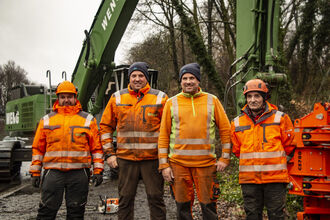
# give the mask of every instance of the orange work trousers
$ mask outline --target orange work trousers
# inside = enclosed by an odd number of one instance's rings
[[[194,188],[195,186],[197,197],[201,206],[203,217],[203,219],[213,220],[214,219],[218,219],[216,209],[216,202],[219,196],[220,192],[219,188],[219,184],[216,177],[216,166],[200,167],[185,167],[172,162],[170,162],[174,177],[174,181],[171,186],[175,199],[177,206],[177,215],[178,219],[187,220],[192,220],[192,206],[194,202],[195,193],[194,192]]]

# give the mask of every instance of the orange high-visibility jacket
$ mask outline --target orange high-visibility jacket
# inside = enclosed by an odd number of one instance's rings
[[[218,127],[222,145],[222,156],[219,160],[228,164],[230,160],[231,145],[230,144],[230,124],[226,114],[218,98],[213,95],[203,92],[199,88],[199,92],[193,95],[182,92],[168,100],[165,106],[161,124],[158,146],[159,156],[159,169],[163,169],[169,167],[169,161],[188,167],[203,167],[215,165],[217,159],[215,154],[216,134],[216,127]]]
[[[32,147],[32,163],[30,169],[30,173],[34,176],[40,176],[41,169],[55,169],[65,171],[76,169],[89,168],[91,167],[91,163],[93,162],[94,174],[100,174],[103,170],[103,152],[100,141],[98,127],[95,118],[82,110],[80,102],[77,100],[76,106],[59,106],[58,99],[54,104],[53,111],[42,118],[39,123]]]
[[[159,134],[160,122],[163,110],[163,108],[168,97],[164,92],[150,88],[148,83],[144,88],[140,89],[138,93],[132,90],[129,84],[128,88],[115,92],[110,99],[105,109],[100,123],[101,139],[104,151],[107,156],[115,155],[119,158],[136,161],[158,159],[157,152],[157,142]],[[117,134],[116,138],[117,142],[117,150],[115,151],[112,143],[113,141],[113,134],[116,130]]]
[[[293,125],[288,115],[280,111],[278,111],[276,106],[266,102],[266,107],[264,113],[259,117],[255,123],[253,121],[249,116],[247,105],[242,109],[242,113],[231,122],[231,132],[232,136],[233,152],[239,159],[239,184],[249,183],[258,184],[277,182],[289,182],[288,176],[286,155],[288,155],[294,150],[294,146],[290,145],[293,139]]]

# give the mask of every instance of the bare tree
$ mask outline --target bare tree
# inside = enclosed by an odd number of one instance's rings
[[[16,85],[18,85],[22,83],[24,84],[28,84],[30,83],[28,79],[27,78],[27,73],[24,69],[17,65],[16,65],[14,61],[8,61],[7,63],[1,66],[0,64],[0,79],[1,77],[0,86],[0,112],[4,113],[5,109],[5,106],[10,97],[11,93],[10,89]]]

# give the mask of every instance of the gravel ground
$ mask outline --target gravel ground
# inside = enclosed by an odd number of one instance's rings
[[[39,190],[32,187],[29,182],[31,180],[24,178],[23,184],[29,183],[25,188],[7,197],[3,198],[0,197],[0,220],[13,220],[20,219],[24,220],[36,218],[38,206],[40,198],[40,194]],[[101,201],[99,196],[106,196],[109,198],[113,198],[118,197],[117,186],[117,181],[113,180],[105,179],[103,183],[98,187],[90,186],[88,201],[86,206],[85,219],[90,220],[117,220],[117,214],[102,214],[97,210],[97,206]],[[143,182],[140,180],[135,201],[135,220],[145,220],[149,219],[149,209],[147,199]],[[244,219],[242,214],[243,212],[242,208],[234,204],[230,204],[220,199],[217,204],[219,218],[226,220]],[[174,199],[171,196],[169,190],[169,186],[165,184],[165,192],[164,196],[167,212],[167,219],[172,220],[176,219],[176,207]],[[195,220],[202,219],[201,210],[196,197],[193,209],[193,215]],[[61,220],[66,218],[66,211],[65,204],[64,201],[57,215],[57,219]]]

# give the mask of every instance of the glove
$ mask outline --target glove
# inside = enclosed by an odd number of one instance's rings
[[[40,176],[32,176],[31,179],[32,186],[36,188],[39,188],[40,184]]]
[[[94,174],[92,178],[92,181],[95,187],[99,186],[103,181],[103,175],[101,174]]]

